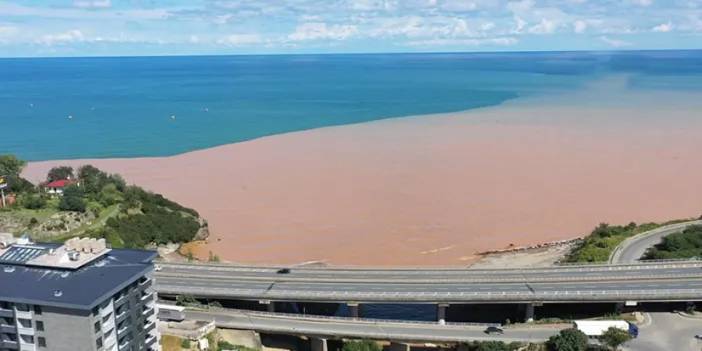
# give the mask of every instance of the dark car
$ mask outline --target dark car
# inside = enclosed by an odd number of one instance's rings
[[[484,331],[484,333],[489,334],[500,334],[500,335],[504,333],[503,329],[500,328],[495,326],[488,326]]]
[[[283,268],[279,269],[276,273],[279,274],[289,274],[291,272],[289,268]]]

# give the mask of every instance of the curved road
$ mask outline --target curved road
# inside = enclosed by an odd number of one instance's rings
[[[637,263],[649,247],[652,247],[660,242],[666,236],[674,233],[679,232],[692,225],[702,225],[702,220],[691,221],[664,226],[629,238],[624,241],[615,249],[610,257],[609,262],[615,264]]]
[[[627,351],[689,350],[702,350],[702,342],[693,337],[697,334],[702,334],[702,320],[683,317],[675,313],[654,312],[648,314],[648,320],[646,324],[640,327],[639,337],[627,343],[623,349]],[[621,264],[638,262],[647,249],[657,244],[666,236],[680,231],[691,225],[702,224],[702,220],[693,221],[666,226],[629,238],[620,244],[610,257],[610,263]]]

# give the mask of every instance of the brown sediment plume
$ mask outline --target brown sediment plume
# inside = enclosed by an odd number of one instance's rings
[[[106,170],[123,174],[126,179],[198,210],[208,221],[211,234],[206,243],[187,247],[197,256],[206,259],[210,251],[223,260],[246,263],[297,263],[314,260],[334,264],[357,265],[466,265],[482,252],[573,238],[587,233],[600,222],[618,223],[665,220],[699,215],[702,211],[702,148],[701,125],[684,109],[615,108],[522,105],[440,115],[395,119],[279,135],[170,157],[152,158],[36,162],[29,165],[25,174],[32,179],[39,179],[55,164],[79,165],[89,163]],[[665,122],[685,119],[683,124]]]

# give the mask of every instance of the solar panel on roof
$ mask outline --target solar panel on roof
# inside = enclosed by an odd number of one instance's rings
[[[5,253],[0,256],[0,263],[8,263],[12,264],[23,263],[33,259],[43,254],[45,250],[44,248],[35,247],[17,246],[11,246]]]

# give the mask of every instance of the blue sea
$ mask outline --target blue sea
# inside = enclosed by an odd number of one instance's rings
[[[628,89],[702,90],[702,51],[668,51],[624,52],[479,53],[225,56],[66,58],[32,58],[0,59],[0,153],[13,153],[26,160],[164,156],[277,134],[328,126],[349,124],[394,117],[465,110],[496,105],[521,97],[557,94],[577,90],[591,82],[611,74],[629,74]]]

